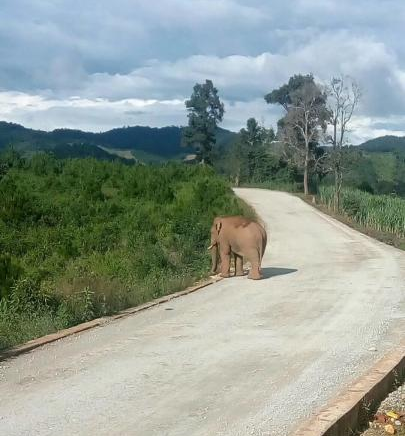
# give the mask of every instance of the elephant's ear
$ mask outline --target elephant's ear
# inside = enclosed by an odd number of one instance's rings
[[[216,223],[216,229],[218,234],[219,234],[222,227],[222,222],[220,221]]]

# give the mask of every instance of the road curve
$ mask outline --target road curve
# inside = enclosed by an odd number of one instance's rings
[[[360,234],[314,209],[297,198],[285,193],[239,188],[236,193],[254,206],[267,227],[269,240],[263,263],[265,280],[252,282],[245,277],[227,279],[189,295],[93,330],[61,340],[0,364],[0,435],[64,435],[210,436],[285,435],[310,413],[320,407],[403,339],[404,253]]]

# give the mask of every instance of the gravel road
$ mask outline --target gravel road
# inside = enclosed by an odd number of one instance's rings
[[[244,277],[226,279],[201,290],[108,325],[61,340],[0,364],[0,435],[70,435],[205,436],[287,435],[304,417],[321,406],[403,339],[404,253],[367,237],[330,218],[290,194],[253,189],[237,189],[237,194],[254,206],[266,225],[269,240],[263,263],[264,281],[252,281]]]

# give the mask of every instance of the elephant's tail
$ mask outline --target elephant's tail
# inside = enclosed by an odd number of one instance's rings
[[[262,261],[263,255],[264,255],[267,243],[267,234],[265,230],[264,232],[262,248],[261,259]]]
[[[262,262],[263,255],[264,255],[267,244],[267,233],[264,227],[260,226],[262,230],[262,243],[260,249],[260,258]]]

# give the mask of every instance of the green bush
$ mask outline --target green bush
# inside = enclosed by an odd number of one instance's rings
[[[11,293],[11,289],[16,280],[23,274],[23,270],[15,258],[7,254],[0,254],[0,299],[6,297]]]
[[[206,248],[209,242],[209,229],[214,216],[222,214],[251,214],[250,210],[237,199],[227,183],[206,166],[191,166],[172,164],[151,167],[139,165],[129,166],[114,162],[104,162],[93,159],[79,159],[57,160],[47,154],[37,154],[33,159],[22,162],[14,157],[0,183],[0,331],[0,349],[30,338],[116,311],[177,290],[208,273],[210,260]]]

